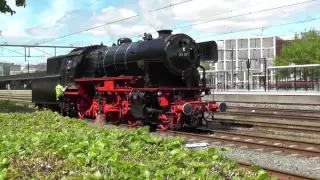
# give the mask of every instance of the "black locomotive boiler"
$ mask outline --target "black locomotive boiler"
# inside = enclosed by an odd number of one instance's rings
[[[140,124],[149,125],[153,127],[158,126],[163,130],[172,129],[177,129],[187,126],[195,127],[205,122],[204,113],[211,111],[226,111],[226,103],[201,102],[201,93],[210,94],[210,88],[205,87],[205,70],[200,64],[201,60],[217,61],[218,57],[216,42],[212,41],[210,43],[198,44],[189,36],[185,34],[172,34],[172,30],[160,30],[158,38],[154,38],[146,32],[142,41],[134,42],[128,38],[122,38],[110,47],[98,45],[75,49],[66,55],[49,58],[47,62],[47,72],[43,78],[35,78],[32,82],[32,101],[40,106],[58,107],[59,103],[55,100],[55,85],[59,79],[63,86],[69,86],[64,93],[64,101],[61,107],[65,115],[76,115],[80,118],[93,118],[115,123],[126,122],[132,126]],[[201,81],[198,68],[202,69],[204,77]]]

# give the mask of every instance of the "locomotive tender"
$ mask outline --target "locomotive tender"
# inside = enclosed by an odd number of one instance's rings
[[[46,106],[52,109],[61,108],[64,115],[76,115],[80,118],[94,118],[114,123],[127,122],[130,126],[147,125],[153,128],[159,127],[163,130],[172,129],[178,129],[184,127],[194,127],[205,124],[204,113],[208,112],[212,113],[217,110],[226,111],[226,103],[206,102],[201,102],[201,93],[210,94],[210,88],[205,87],[205,70],[200,64],[200,60],[208,58],[212,61],[217,61],[218,57],[216,41],[210,42],[209,48],[201,47],[189,36],[185,34],[172,34],[172,30],[159,30],[159,38],[152,38],[151,34],[145,32],[143,41],[133,42],[128,38],[121,38],[112,46],[96,45],[75,49],[66,55],[49,58],[47,62],[47,71],[43,77],[35,77],[32,81],[32,101],[39,106]],[[61,106],[56,100],[54,88],[59,80],[63,86],[68,86],[64,94],[64,101]],[[201,81],[198,68],[202,69],[204,77]]]

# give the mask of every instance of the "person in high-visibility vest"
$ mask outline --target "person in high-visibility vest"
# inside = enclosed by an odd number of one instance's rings
[[[60,83],[61,82],[58,82],[55,88],[56,94],[56,100],[57,100],[61,101],[63,97],[63,93],[65,89],[63,87]]]
[[[55,88],[56,92],[56,100],[60,102],[60,112],[62,115],[63,111],[63,96],[64,96],[63,92],[66,90],[67,86],[64,88],[63,87],[60,83],[59,80]]]

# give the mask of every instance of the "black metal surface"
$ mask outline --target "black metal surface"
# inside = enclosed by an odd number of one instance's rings
[[[139,119],[144,118],[146,113],[145,110],[146,109],[145,105],[146,101],[144,96],[146,95],[142,92],[131,92],[129,96],[131,107],[131,112],[133,117],[137,119]]]
[[[95,64],[97,72],[96,73],[100,76],[107,76],[107,77],[123,75],[144,75],[145,70],[144,70],[146,63],[156,63],[161,64],[165,59],[165,39],[152,39],[154,40],[141,41],[143,42],[126,43],[124,42],[119,45],[110,47],[103,47],[99,49],[92,51],[85,55],[83,61],[90,62],[91,64]],[[92,68],[86,72],[91,71],[92,73]]]
[[[112,77],[124,75],[125,76],[143,76],[146,80],[144,86],[136,82],[136,86],[153,87],[195,87],[199,86],[200,75],[197,68],[200,66],[200,58],[205,61],[211,61],[216,62],[218,58],[217,45],[214,41],[198,44],[189,36],[185,34],[171,34],[172,30],[160,30],[158,38],[153,39],[151,35],[146,33],[143,41],[133,42],[128,38],[121,38],[117,41],[117,45],[109,47],[102,45],[89,46],[72,50],[68,54],[47,59],[47,72],[32,73],[10,76],[0,77],[0,87],[4,89],[6,84],[13,84],[21,89],[25,83],[29,84],[28,88],[32,87],[32,101],[38,103],[56,103],[55,96],[55,86],[59,80],[63,86],[69,86],[74,84],[76,79],[91,77]]]
[[[198,86],[199,80],[198,68],[200,64],[200,50],[194,40],[189,36],[185,34],[171,34],[171,30],[163,30],[159,32],[159,37],[153,40],[150,34],[145,35],[144,41],[133,42],[127,38],[122,38],[118,40],[118,44],[112,47],[100,46],[97,48],[82,52],[83,58],[81,58],[80,62],[76,68],[75,78],[92,77],[112,77],[124,75],[144,76],[151,81],[147,83],[147,86],[168,86],[185,87]],[[212,49],[205,54],[215,52],[217,54],[216,44],[211,42],[209,45],[205,45],[205,48],[211,47]],[[211,55],[209,60],[214,60]]]
[[[55,86],[57,85],[57,81],[60,79],[60,75],[58,74],[56,75],[46,76],[39,78],[33,79],[32,82],[32,101],[33,103],[42,104],[58,104],[58,101],[56,101]]]

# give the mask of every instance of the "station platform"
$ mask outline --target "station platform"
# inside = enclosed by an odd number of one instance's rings
[[[313,105],[320,105],[320,91],[311,90],[309,91],[297,91],[289,90],[291,91],[278,90],[280,91],[273,90],[269,91],[259,90],[230,90],[226,91],[212,91],[213,95],[208,95],[210,96],[203,97],[203,100],[208,100],[214,98],[215,101],[222,102],[233,102],[246,103],[279,104],[290,104]]]
[[[320,105],[320,92],[316,91],[272,91],[252,90],[248,91],[242,90],[230,90],[228,91],[212,91],[213,94],[206,96],[201,99],[206,100],[214,100],[218,102],[248,103],[271,104],[289,104],[287,105],[293,104],[300,105],[298,104],[305,105]],[[4,100],[8,100],[23,101],[31,102],[31,90],[0,90],[0,99]]]

